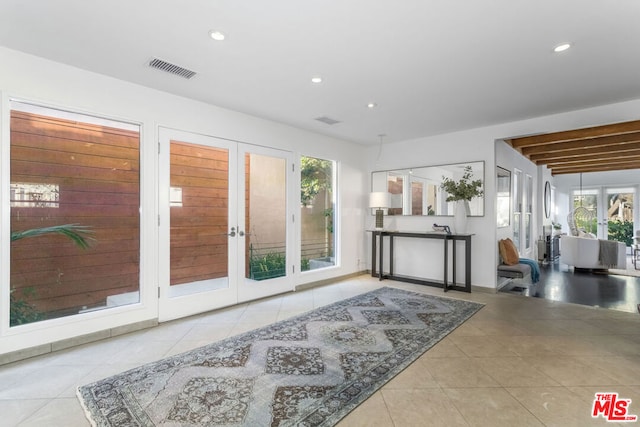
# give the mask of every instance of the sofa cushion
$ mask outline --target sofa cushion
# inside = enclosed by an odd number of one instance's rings
[[[511,238],[501,239],[499,242],[499,249],[500,255],[504,264],[509,265],[514,265],[518,264],[519,260],[519,254],[517,249]]]

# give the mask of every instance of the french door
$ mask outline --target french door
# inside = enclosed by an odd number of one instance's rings
[[[171,129],[160,128],[159,218],[160,258],[159,321],[177,318],[287,291],[292,289],[291,200],[291,153]]]
[[[575,224],[582,230],[593,234],[602,239],[621,241],[630,246],[634,228],[635,189],[631,187],[601,187],[574,191],[574,207],[582,206],[592,212],[593,218],[589,221]]]

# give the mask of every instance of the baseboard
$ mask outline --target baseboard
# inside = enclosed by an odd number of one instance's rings
[[[295,291],[300,291],[310,289],[321,286],[351,279],[362,275],[368,272],[365,270],[358,272],[352,273],[345,275],[311,282],[298,285],[295,287]]]
[[[150,328],[158,325],[157,319],[151,319],[119,327],[111,328],[58,341],[3,354],[0,355],[0,366],[22,360],[51,353],[57,351],[122,335],[127,333]]]

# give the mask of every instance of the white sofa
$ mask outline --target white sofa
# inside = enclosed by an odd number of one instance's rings
[[[576,268],[589,269],[603,269],[607,268],[600,263],[599,258],[600,244],[598,239],[571,236],[562,234],[560,242],[561,247],[560,252],[560,262]],[[621,242],[616,242],[618,245],[617,264],[610,268],[622,269],[626,269],[626,245]]]

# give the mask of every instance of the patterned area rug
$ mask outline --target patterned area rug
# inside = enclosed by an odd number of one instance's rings
[[[79,388],[78,396],[92,424],[98,426],[332,426],[417,358],[479,310],[483,304],[432,296],[391,288],[383,288],[326,306],[292,318],[128,371]]]

